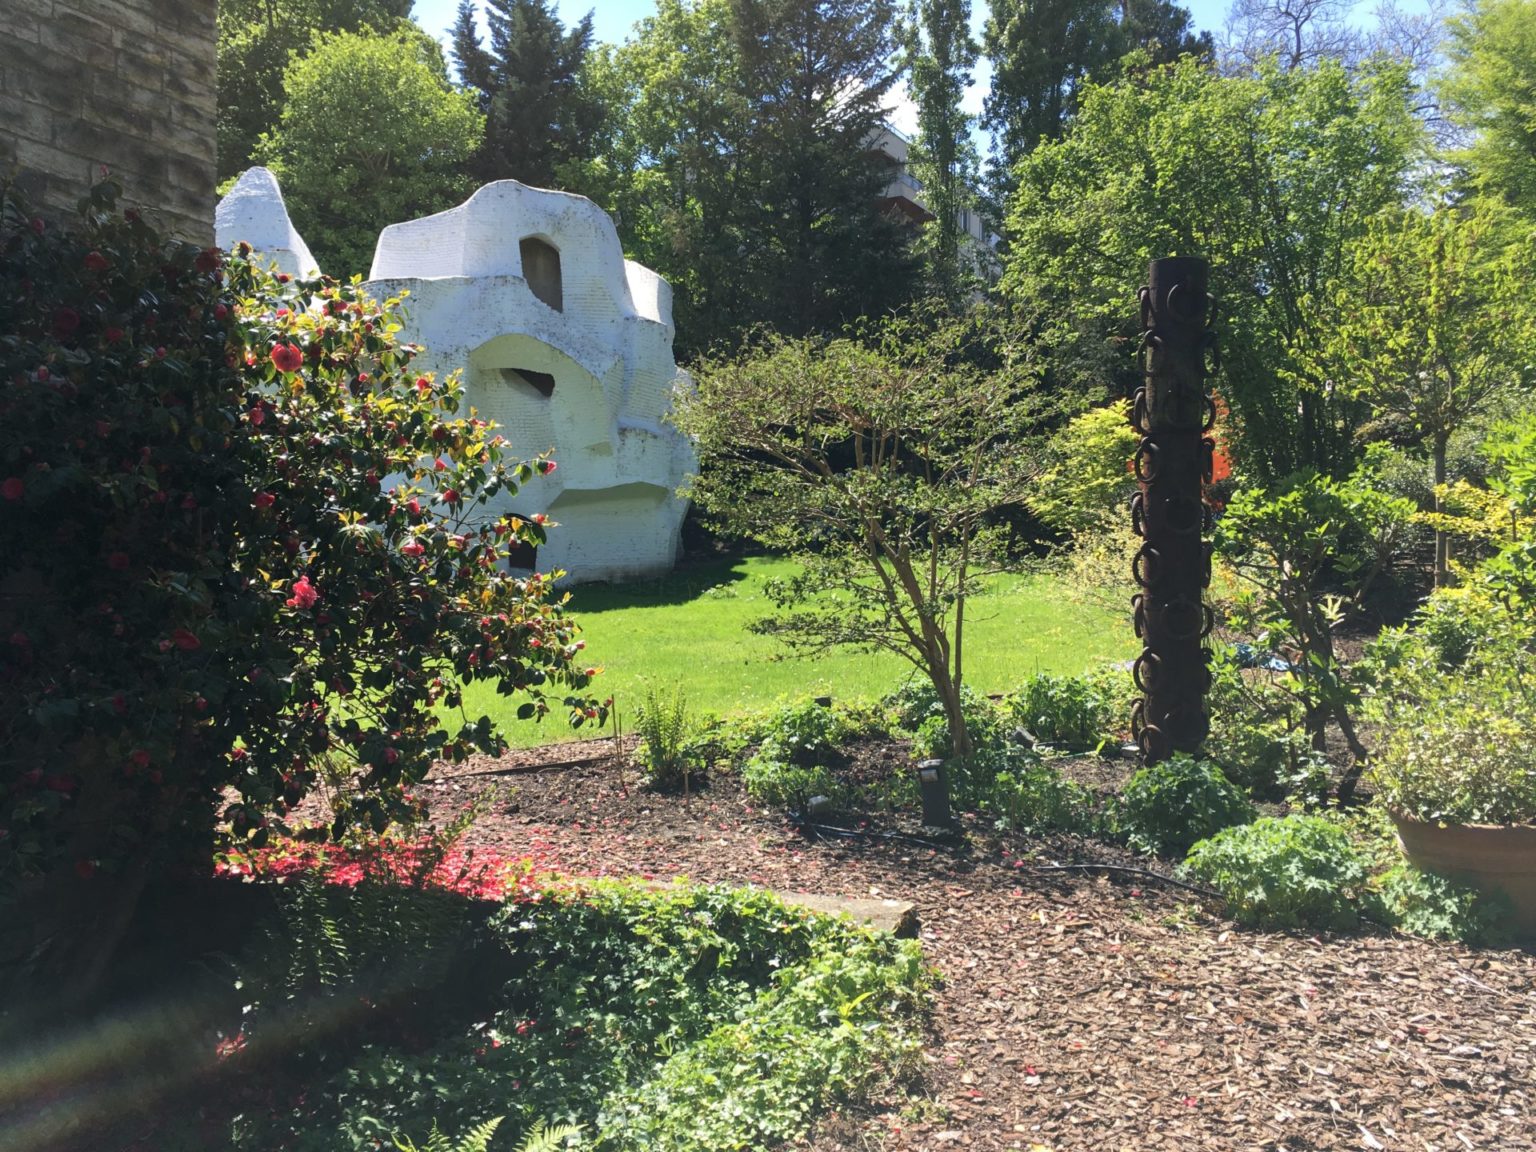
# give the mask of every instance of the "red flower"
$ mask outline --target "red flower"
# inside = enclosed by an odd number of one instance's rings
[[[412,540],[401,546],[400,550],[402,554],[413,557],[420,557],[424,552],[426,548],[418,541]]]
[[[275,502],[275,495],[269,492],[263,491],[255,494],[253,498],[253,504],[258,508],[264,509],[272,506]]]
[[[251,408],[248,413],[248,418],[250,423],[255,426],[259,426],[264,423],[265,417],[265,412],[262,406],[256,405]]]
[[[415,385],[419,392],[424,393],[430,390],[431,382],[426,376],[416,378]]]
[[[286,606],[291,608],[306,609],[312,608],[319,598],[319,592],[306,576],[302,576],[293,584],[293,596],[286,600]]]
[[[399,753],[394,747],[386,747],[385,752],[385,759],[387,763],[392,764],[396,763],[399,758]]]
[[[434,470],[440,472],[447,469],[446,463],[440,458],[435,458],[434,463]]]
[[[184,628],[177,628],[171,634],[172,643],[179,649],[185,651],[193,651],[201,648],[201,641],[195,634]]]
[[[446,503],[452,505],[458,503],[460,499],[460,494],[454,489],[450,488],[443,491],[440,498]]]
[[[547,522],[547,516],[542,513],[537,513],[530,517],[533,522],[541,525]]]
[[[80,317],[78,312],[71,308],[62,307],[55,310],[52,321],[54,334],[61,338],[65,338],[73,334],[78,328],[80,324]]]
[[[30,227],[35,234],[41,235],[44,231],[46,226],[43,220],[39,217],[34,217],[30,222]]]
[[[110,266],[110,261],[98,251],[93,250],[84,257],[84,266],[91,271],[106,271]]]
[[[118,715],[126,715],[128,709],[126,697],[123,693],[115,693],[112,698],[112,703],[113,711]]]
[[[539,471],[543,474],[548,474],[554,472],[558,466],[554,460],[544,460],[539,463]]]
[[[106,560],[109,568],[114,571],[125,571],[131,566],[131,559],[126,552],[119,551],[111,552]]]
[[[22,499],[25,489],[25,483],[21,477],[10,477],[0,483],[0,494],[6,501],[18,501]]]
[[[271,359],[274,365],[279,371],[287,373],[298,371],[303,363],[303,353],[295,344],[279,344],[274,346],[271,352]]]
[[[421,513],[420,501],[414,498],[407,503],[406,508],[409,514],[413,517],[419,517]]]
[[[94,875],[97,867],[94,861],[84,858],[76,860],[74,867],[76,874],[83,880],[90,880]]]
[[[130,755],[130,759],[134,766],[140,769],[147,768],[152,760],[150,754],[147,750],[141,749],[135,749]]]
[[[112,326],[104,330],[104,337],[109,344],[115,344],[121,341],[124,335],[124,331],[120,327]]]
[[[210,273],[219,269],[224,254],[221,249],[214,247],[203,249],[196,258],[194,264],[197,271],[201,273]]]
[[[221,303],[214,307],[214,317],[218,320],[222,320],[226,318],[228,314],[228,308],[225,304]]]

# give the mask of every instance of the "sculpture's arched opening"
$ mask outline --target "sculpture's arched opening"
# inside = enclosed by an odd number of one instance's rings
[[[520,242],[520,254],[523,276],[534,296],[555,311],[563,311],[563,289],[560,256],[558,249],[546,241],[536,237],[524,237]]]

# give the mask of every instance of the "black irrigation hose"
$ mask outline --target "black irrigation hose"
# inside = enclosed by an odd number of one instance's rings
[[[1016,870],[1034,872],[1097,871],[1131,875],[1166,884],[1224,904],[1225,898],[1213,890],[1143,868],[1105,863],[1030,865]],[[829,833],[850,838],[874,838],[907,842],[938,851],[954,852],[951,847],[940,842],[897,833],[845,828],[800,820],[797,825],[821,833]],[[1002,866],[988,859],[980,862],[997,867]]]

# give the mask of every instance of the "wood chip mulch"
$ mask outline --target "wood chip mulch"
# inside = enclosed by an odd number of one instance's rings
[[[1527,951],[1482,952],[1380,932],[1318,938],[1237,930],[1184,892],[1136,875],[1033,871],[1044,862],[1091,861],[1147,866],[1113,847],[1078,841],[1005,841],[974,823],[961,845],[928,846],[909,815],[874,819],[864,836],[806,836],[777,813],[754,810],[733,778],[722,776],[687,801],[642,790],[630,768],[623,789],[607,743],[592,741],[439,770],[424,795],[443,808],[490,788],[512,789],[471,830],[468,841],[573,874],[688,878],[854,897],[888,897],[916,903],[923,950],[942,978],[922,1077],[868,1111],[833,1116],[805,1147],[818,1151],[1020,1149],[1032,1152],[1211,1150],[1423,1149],[1427,1152],[1536,1149],[1536,957]],[[902,757],[888,749],[871,755],[897,764]]]

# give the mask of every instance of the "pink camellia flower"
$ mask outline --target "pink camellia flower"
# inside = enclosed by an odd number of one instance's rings
[[[447,470],[447,464],[440,458],[435,458],[434,463],[434,470],[439,472]]]
[[[424,546],[419,541],[411,540],[401,546],[400,550],[402,554],[413,557],[418,557],[422,555],[425,550]]]
[[[542,513],[536,513],[529,518],[535,523],[541,525],[547,522],[547,516]]]
[[[399,753],[394,747],[386,747],[385,752],[385,759],[387,763],[392,764],[396,763],[399,758]]]
[[[179,649],[185,651],[191,651],[199,649],[201,645],[199,638],[192,632],[184,628],[178,628],[171,633],[171,642]]]
[[[421,514],[421,507],[418,499],[412,498],[406,505],[406,509],[412,517],[419,517]]]
[[[84,257],[84,266],[91,271],[106,271],[110,266],[110,261],[99,251],[93,250]]]
[[[289,608],[307,609],[312,608],[319,598],[318,589],[311,583],[306,575],[299,578],[293,585],[293,595],[285,603]]]
[[[430,390],[431,382],[429,378],[423,376],[416,378],[415,385],[419,392],[425,393]]]
[[[441,499],[446,503],[451,505],[459,503],[460,495],[457,490],[450,488],[445,490],[441,494]]]
[[[122,328],[115,326],[110,326],[104,330],[104,336],[108,344],[114,344],[118,343],[123,339],[124,333]]]
[[[225,304],[221,303],[214,307],[214,318],[221,321],[227,317],[229,310]]]
[[[21,500],[25,491],[25,483],[21,477],[9,477],[0,483],[0,497],[12,502]]]
[[[271,361],[279,371],[287,373],[298,371],[303,363],[303,353],[295,344],[278,344],[273,347],[271,353]]]
[[[258,508],[264,509],[269,508],[275,503],[275,496],[272,492],[262,491],[255,494],[253,498],[253,504]]]
[[[54,334],[61,338],[70,336],[77,330],[81,322],[79,314],[76,310],[66,307],[59,307],[53,314],[52,323]]]
[[[248,420],[254,426],[259,426],[263,424],[266,418],[264,408],[259,405],[255,405],[248,412]]]
[[[553,473],[557,467],[555,460],[545,460],[540,462],[539,467],[541,474],[548,474]]]
[[[195,269],[201,273],[210,273],[218,270],[222,262],[223,256],[223,251],[215,246],[201,250],[194,262]]]
[[[134,750],[130,755],[130,760],[136,768],[143,769],[148,767],[151,762],[151,755],[147,750],[140,748]]]

